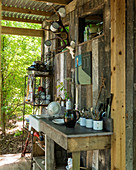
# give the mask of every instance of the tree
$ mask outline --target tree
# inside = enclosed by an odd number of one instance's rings
[[[24,84],[25,80],[24,78],[26,74],[27,70],[26,69],[31,65],[33,61],[38,60],[40,60],[41,54],[41,38],[33,37],[18,36],[8,35],[2,35],[2,123],[3,121],[2,126],[3,133],[5,133],[6,121],[7,121],[13,117],[13,114],[17,116],[21,114],[23,108],[24,92]],[[41,27],[37,24],[20,23],[8,21],[3,21],[3,25],[10,26],[19,26],[33,28],[38,28]]]

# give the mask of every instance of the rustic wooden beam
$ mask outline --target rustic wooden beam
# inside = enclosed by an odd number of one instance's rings
[[[36,10],[26,9],[22,8],[10,7],[6,6],[2,6],[2,11],[7,11],[20,13],[29,14],[36,15],[45,16],[49,16],[53,15],[53,12],[40,11]]]
[[[7,34],[16,35],[29,36],[38,37],[42,37],[43,35],[43,31],[42,30],[38,30],[32,29],[22,28],[10,27],[2,26],[2,34]]]
[[[46,145],[45,150],[45,169],[48,170],[53,170],[55,167],[54,158],[55,160],[54,153],[54,141],[51,139],[46,135],[45,136],[45,147]]]
[[[98,15],[89,15],[91,16],[87,16],[86,19],[89,20],[102,21],[103,20],[102,16]]]
[[[47,3],[51,3],[59,5],[66,5],[72,1],[70,0],[33,0],[31,1],[43,2]]]
[[[2,106],[2,73],[1,69],[2,71],[1,66],[1,30],[2,32],[1,25],[2,11],[2,1],[0,0],[0,123],[2,126],[2,130],[4,130],[2,118],[3,118],[2,113],[1,104]],[[0,155],[1,153],[1,148],[0,150]]]
[[[113,132],[114,132],[111,139],[111,170],[118,169],[125,170],[126,168],[126,145],[125,147],[126,141],[126,130],[125,126],[126,118],[125,114],[126,108],[126,97],[125,99],[126,93],[126,76],[125,71],[126,71],[125,40],[125,0],[111,0],[111,93],[113,93],[114,94],[111,111],[111,116],[113,119],[114,124],[113,127],[114,127]]]
[[[72,152],[72,170],[80,170],[80,152]]]
[[[91,136],[87,137],[89,136],[82,138],[81,137],[75,138],[68,138],[68,147],[67,151],[70,152],[83,151],[94,150],[109,149],[111,146],[111,136],[106,135],[104,136]]]
[[[18,18],[12,17],[8,17],[2,16],[2,20],[14,21],[21,22],[26,22],[31,23],[42,24],[42,21],[34,20],[28,19]]]
[[[75,10],[77,4],[77,0],[74,0],[67,5],[66,6],[66,12],[67,14]]]

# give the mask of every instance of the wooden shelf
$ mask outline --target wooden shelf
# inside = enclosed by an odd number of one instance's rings
[[[36,156],[38,157],[33,157],[33,159],[37,165],[41,170],[44,170],[45,169],[45,165],[42,164],[42,161],[45,161],[45,156]]]
[[[25,100],[25,103],[33,106],[48,106],[48,104],[35,104],[32,102],[26,102]]]
[[[52,75],[52,71],[46,72],[44,72],[32,70],[30,71],[28,71],[28,75],[34,75],[36,77],[47,77],[51,75]]]
[[[97,36],[92,38],[93,39],[87,40],[89,41],[85,41],[83,42],[78,44],[78,46],[83,46],[81,45],[87,44],[91,42],[96,39],[100,39],[99,38],[104,36],[104,32],[103,34]]]
[[[38,141],[36,141],[36,143],[44,152],[45,150],[45,148],[40,145]]]

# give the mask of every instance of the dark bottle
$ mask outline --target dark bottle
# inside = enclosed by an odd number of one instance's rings
[[[67,110],[64,114],[64,120],[66,127],[73,128],[75,127],[76,122],[80,117],[80,113],[78,111],[72,110]]]

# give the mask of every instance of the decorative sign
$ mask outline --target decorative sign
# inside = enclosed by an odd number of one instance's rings
[[[76,84],[82,84],[80,85],[87,84],[91,84],[92,72],[92,54],[91,52],[88,52],[84,53],[75,57],[75,76]]]

